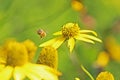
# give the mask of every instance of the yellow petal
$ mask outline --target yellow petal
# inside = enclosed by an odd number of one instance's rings
[[[4,70],[5,65],[1,64],[0,65],[0,72],[3,68]]]
[[[75,78],[75,80],[80,80],[80,78]]]
[[[46,69],[46,67],[45,67],[42,65],[43,66],[32,64],[31,63],[29,64],[25,66],[24,67],[25,71],[26,69],[26,75],[32,80],[43,80],[41,79],[46,80],[58,80],[58,79],[57,75],[53,73]]]
[[[64,37],[60,37],[58,38],[57,38],[56,42],[54,42],[52,46],[56,49],[65,41],[65,38]]]
[[[98,34],[94,31],[90,30],[80,30],[81,35],[83,33],[91,33],[95,35],[96,37],[97,35]]]
[[[70,52],[72,52],[73,49],[75,44],[74,38],[70,38],[69,40],[68,38],[68,47],[70,48]]]
[[[80,36],[76,36],[75,39],[79,40],[90,43],[94,44],[94,41],[90,40],[91,39],[84,38]]]
[[[57,38],[53,38],[55,39],[52,39],[43,43],[38,46],[41,47],[42,47],[51,45],[57,41]]]
[[[12,74],[13,68],[9,66],[5,67],[0,73],[0,79],[5,80],[9,80],[12,76]]]
[[[80,34],[81,37],[86,38],[93,40],[100,42],[102,42],[100,39],[93,36],[84,34]]]
[[[58,32],[53,33],[53,35],[62,35],[62,31],[58,31]]]
[[[55,69],[47,66],[45,65],[41,65],[39,66],[44,67],[44,69],[58,76],[59,76],[63,74],[61,73]]]
[[[54,47],[56,49],[64,42],[65,38],[63,37],[59,37],[55,38],[43,43],[40,45],[39,46],[39,47],[50,46]]]
[[[24,71],[20,68],[22,67],[15,67],[15,69],[13,75],[14,79],[17,80],[23,80],[25,77]]]
[[[25,68],[24,70],[27,77],[31,80],[42,80],[42,77],[41,79],[40,75],[37,74],[32,71],[29,70]],[[38,70],[38,72],[39,72],[39,71]]]
[[[23,66],[22,67],[23,70],[25,75],[31,80],[42,80],[41,75],[36,73],[37,72],[41,72],[39,70],[37,71],[33,69],[34,66],[30,63],[31,64],[28,63]],[[35,71],[36,71],[36,72],[35,73]]]

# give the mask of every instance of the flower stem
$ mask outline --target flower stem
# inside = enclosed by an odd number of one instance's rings
[[[92,79],[90,80],[94,80],[93,76],[85,69],[83,65],[81,65],[82,70]]]

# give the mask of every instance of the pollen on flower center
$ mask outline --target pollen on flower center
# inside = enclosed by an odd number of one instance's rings
[[[39,58],[37,62],[39,64],[44,64],[49,66],[55,69],[57,69],[58,63],[58,54],[56,49],[51,46],[47,46],[45,47],[41,50]]]
[[[97,76],[96,80],[114,80],[114,76],[109,72],[105,71],[106,72],[102,72]]]
[[[62,35],[66,38],[68,38],[76,36],[78,34],[79,34],[80,29],[78,25],[79,24],[69,23],[65,25],[64,25],[62,29]]]
[[[20,66],[24,64],[28,61],[28,56],[27,51],[24,45],[19,43],[15,41],[10,41],[7,43],[6,44],[4,47],[6,51],[7,55],[6,65],[15,66]]]

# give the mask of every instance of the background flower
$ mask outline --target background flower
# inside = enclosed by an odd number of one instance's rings
[[[26,78],[30,79],[31,80],[39,80],[43,79],[48,80],[58,80],[58,75],[60,75],[60,73],[52,68],[51,68],[46,65],[31,63],[30,61],[30,59],[34,56],[29,54],[36,54],[35,53],[36,50],[31,53],[31,52],[34,48],[35,47],[36,49],[36,47],[33,42],[29,40],[25,41],[26,42],[30,44],[20,43],[14,40],[11,40],[7,42],[1,47],[0,52],[0,79],[6,80],[10,80],[12,78],[15,80],[22,80]],[[26,46],[31,44],[31,43],[34,45],[30,46],[29,45],[29,50]],[[33,47],[33,48],[30,49],[30,47]]]

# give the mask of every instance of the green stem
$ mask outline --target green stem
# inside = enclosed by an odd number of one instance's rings
[[[93,76],[85,69],[83,65],[81,65],[82,70],[92,79],[90,80],[94,80]]]

